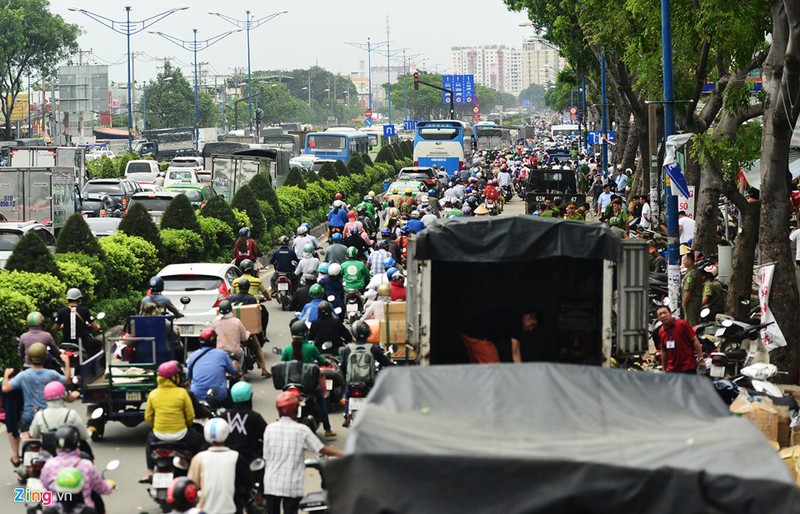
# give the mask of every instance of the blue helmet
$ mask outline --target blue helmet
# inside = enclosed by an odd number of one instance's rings
[[[149,280],[149,284],[151,291],[155,293],[162,292],[164,288],[164,282],[162,278],[158,276],[154,276]]]
[[[318,267],[317,272],[320,274],[328,274],[329,268],[329,263],[320,263]]]
[[[437,197],[437,193],[435,189],[430,189],[428,192],[428,196],[433,197],[433,198]]]
[[[396,264],[396,262],[391,256],[384,261],[384,268],[388,269],[394,267]]]
[[[390,228],[389,227],[385,227],[381,229],[381,235],[384,236],[390,236],[392,232]]]
[[[335,232],[332,236],[332,240],[335,242],[341,241],[342,237],[341,233],[337,232]]]
[[[407,225],[403,225],[400,230],[402,234],[407,235],[412,232],[411,231],[410,229]]]
[[[399,271],[396,267],[392,266],[387,269],[386,274],[387,278],[391,280],[394,275]]]
[[[239,236],[242,237],[249,237],[250,233],[250,229],[248,227],[244,227],[239,230]]]
[[[468,195],[469,194],[473,192],[473,188],[470,186],[465,189],[465,191]]]
[[[305,222],[300,225],[304,227],[309,231],[310,231],[312,227],[311,226],[309,223]]]

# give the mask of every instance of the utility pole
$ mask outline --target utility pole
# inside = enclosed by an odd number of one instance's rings
[[[369,99],[369,103],[368,107],[371,111],[373,108],[372,81],[371,80],[371,53],[373,49],[377,50],[388,43],[383,42],[374,44],[371,43],[371,38],[367,37],[367,43],[344,42],[346,44],[363,50],[367,50],[368,54],[368,69],[367,73],[368,77]]]

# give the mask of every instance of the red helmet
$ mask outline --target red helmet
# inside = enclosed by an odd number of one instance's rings
[[[179,374],[180,370],[176,361],[168,361],[159,365],[157,372],[159,377],[167,379],[171,379]]]
[[[343,197],[341,193],[336,193],[334,198],[336,199],[334,200],[342,200]]]
[[[299,398],[294,394],[288,391],[284,391],[277,396],[276,403],[276,407],[280,410],[286,412],[290,412],[296,410],[299,404]]]
[[[199,333],[199,339],[202,344],[207,344],[212,342],[216,343],[216,332],[212,329],[205,329]]]
[[[351,211],[348,212],[348,218],[353,219],[355,219],[357,216],[356,212],[351,210]]]
[[[166,503],[175,510],[186,511],[193,508],[198,503],[198,489],[196,484],[190,479],[186,477],[180,477],[174,479],[167,491]]]

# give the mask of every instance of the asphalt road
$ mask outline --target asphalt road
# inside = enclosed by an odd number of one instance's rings
[[[128,428],[120,423],[110,422],[106,425],[104,441],[91,443],[96,457],[96,466],[101,470],[109,460],[118,459],[122,462],[119,469],[107,473],[107,478],[117,481],[117,489],[106,499],[107,511],[111,514],[138,512],[147,513],[159,513],[158,507],[148,494],[145,485],[138,483],[138,479],[146,472],[144,442],[150,427],[143,423],[133,428]],[[275,301],[269,303],[270,321],[267,335],[271,341],[265,345],[264,350],[268,367],[279,360],[279,356],[272,353],[272,348],[285,346],[291,342],[288,325],[293,316],[292,312],[283,312]],[[16,476],[9,462],[10,446],[0,441],[0,469],[5,468],[5,472],[0,473],[0,512],[24,512],[24,506],[14,503],[14,489],[18,487]],[[271,379],[263,380],[258,370],[250,371],[246,378],[254,388],[254,409],[261,413],[268,423],[277,419],[274,402],[278,392],[273,388]],[[340,411],[330,414],[331,424],[338,437],[325,442],[342,451],[349,431],[342,426],[343,415]],[[317,490],[321,487],[318,473],[313,470],[306,470],[305,492]],[[503,215],[524,213],[524,204],[518,197],[505,207]],[[85,409],[82,405],[72,404],[85,417]],[[263,275],[265,282],[270,274],[267,270]],[[325,431],[320,427],[317,435],[322,435]],[[4,425],[0,425],[0,431],[5,432]]]

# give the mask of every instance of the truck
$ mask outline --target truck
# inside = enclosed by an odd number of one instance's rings
[[[283,149],[288,151],[290,155],[290,158],[300,155],[302,149],[300,137],[294,134],[272,134],[270,135],[264,135],[262,140],[264,145],[268,148]]]
[[[245,185],[257,174],[264,174],[270,177],[272,185],[276,188],[282,185],[289,171],[289,151],[281,149],[270,149],[248,148],[235,151],[231,154],[211,155],[211,177],[213,188],[230,202],[235,194],[238,187]],[[206,157],[206,166],[209,161]]]
[[[23,222],[34,221],[49,228],[56,236],[69,217],[80,209],[80,189],[75,179],[75,169],[70,166],[56,166],[12,167],[0,167],[0,217],[10,222]]]
[[[146,141],[141,144],[140,149],[147,155],[149,151],[160,162],[172,160],[175,156],[192,155],[196,155],[196,150],[194,136],[194,127],[181,128],[158,129],[143,131],[142,134]]]
[[[582,207],[586,202],[586,195],[579,193],[576,181],[576,172],[567,167],[555,166],[543,166],[529,170],[527,179],[524,184],[525,190],[525,214],[531,214],[548,199],[556,204],[560,202],[562,208],[571,203]]]
[[[503,309],[514,311],[535,310],[541,323],[535,340],[548,361],[609,366],[612,358],[645,353],[648,347],[648,266],[647,247],[644,241],[635,239],[622,240],[603,224],[519,215],[504,217],[477,217],[440,220],[408,241],[406,325],[408,343],[422,365],[467,363],[469,358],[460,336],[467,320],[486,312]]]

